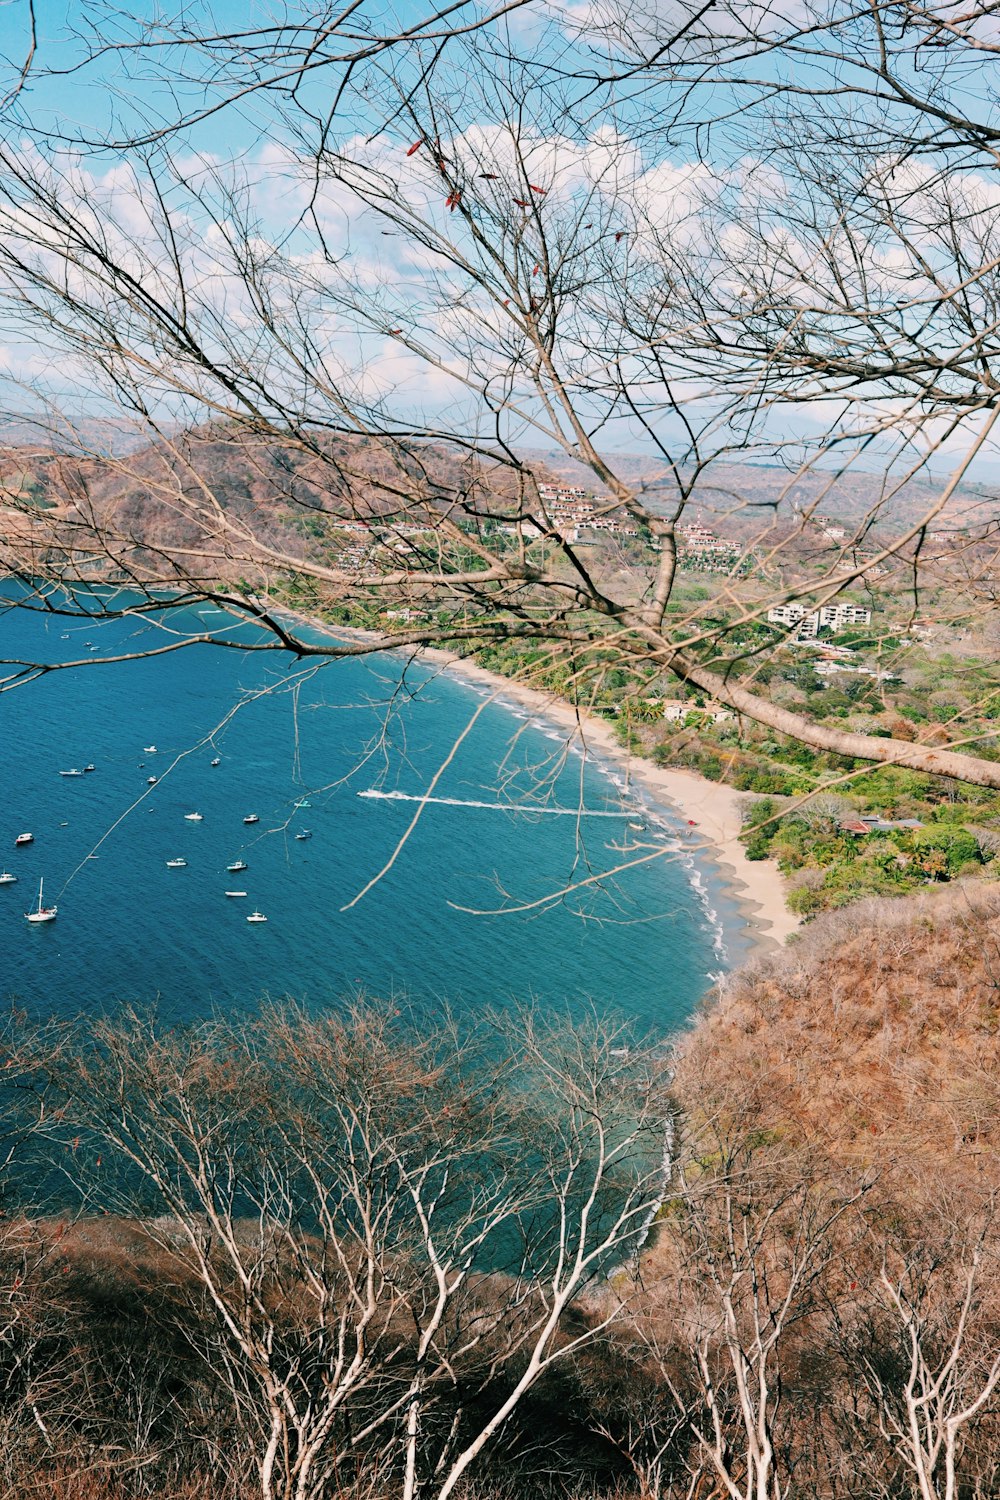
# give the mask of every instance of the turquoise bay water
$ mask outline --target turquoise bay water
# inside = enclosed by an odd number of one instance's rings
[[[167,1014],[188,1018],[214,1007],[250,1007],[266,994],[325,1004],[362,991],[467,1007],[530,1001],[571,1010],[592,1002],[658,1029],[681,1025],[720,969],[743,951],[739,917],[712,874],[694,865],[663,814],[625,797],[610,771],[567,751],[555,732],[460,682],[392,658],[303,664],[290,657],[197,646],[158,658],[58,672],[0,695],[0,863],[19,883],[0,887],[0,996],[52,1013],[157,1000]],[[9,610],[0,617],[0,656],[55,661],[138,650],[225,623],[218,611],[176,610],[160,625],[133,618],[95,624]],[[356,905],[348,905],[386,863],[457,737],[468,730],[390,871]],[[24,922],[41,875],[60,916],[47,927]],[[662,848],[668,853],[606,880],[593,877]],[[93,774],[63,779],[59,771],[93,762]],[[540,903],[526,911],[480,916],[480,912]],[[36,835],[31,847],[13,848],[22,830]],[[239,856],[249,864],[238,876],[225,870]],[[226,889],[246,889],[247,899],[226,899]],[[582,803],[594,816],[565,816]],[[255,906],[268,923],[246,923]],[[553,905],[551,893],[576,885]]]

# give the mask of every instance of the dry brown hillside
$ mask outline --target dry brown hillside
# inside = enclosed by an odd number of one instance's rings
[[[70,561],[87,580],[210,584],[291,571],[306,560],[319,568],[342,565],[348,530],[374,526],[402,539],[427,525],[429,516],[467,522],[498,505],[516,507],[516,486],[507,472],[443,444],[391,442],[359,435],[300,434],[296,437],[254,433],[216,423],[169,435],[140,449],[97,455],[18,446],[0,447],[0,544],[0,562],[7,571],[25,573],[24,548],[30,539],[33,568]]]
[[[748,1088],[767,1123],[843,1167],[873,1169],[905,1193],[939,1194],[944,1179],[1000,1177],[1000,1049],[1000,883],[921,894],[905,901],[863,901],[806,929],[788,951],[760,960],[732,977],[720,998],[707,1007],[683,1048],[678,1082],[689,1107],[702,1108],[708,1099]]]
[[[888,902],[866,901],[820,921],[792,947],[736,974],[706,1008],[677,1051],[678,1113],[672,1186],[634,1285],[620,1288],[628,1306],[602,1367],[589,1370],[591,1396],[606,1430],[632,1464],[639,1494],[670,1500],[682,1495],[840,1500],[985,1500],[1000,1493],[1000,1061],[997,1050],[1000,985],[1000,886],[994,884]]]

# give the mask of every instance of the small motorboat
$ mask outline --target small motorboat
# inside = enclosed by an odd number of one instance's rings
[[[187,867],[187,861],[182,858],[175,858],[166,861],[166,868],[177,868]]]
[[[184,819],[187,821],[196,822],[203,820],[203,815],[197,812],[193,812],[184,815]]]
[[[146,784],[150,786],[157,784],[158,780],[157,776],[151,776],[146,779]]]
[[[15,839],[15,847],[28,845],[34,842],[34,835],[29,832],[18,834]]]
[[[143,753],[152,754],[157,753],[157,748],[155,744],[143,747]]]
[[[211,760],[210,765],[213,767],[218,767],[221,763],[221,758],[217,757]]]
[[[313,835],[311,830],[301,830],[294,835],[297,841],[304,841],[310,839]]]
[[[4,885],[16,883],[17,879],[16,875],[5,871],[0,872],[0,885]]]
[[[62,770],[58,773],[63,777],[82,777],[83,771],[76,768],[70,768],[72,769]]]
[[[227,865],[227,871],[231,873],[240,872],[248,868],[248,863],[242,860],[238,860]]]
[[[83,771],[85,774],[94,772],[96,770],[96,766],[91,762],[83,767]]]
[[[311,804],[309,800],[304,798],[298,800],[293,804],[296,809],[306,809],[311,808]]]
[[[260,822],[259,815],[252,814],[244,817],[242,822],[246,825],[252,825]]]
[[[47,923],[55,920],[57,913],[57,906],[46,907],[43,903],[43,881],[40,880],[38,900],[37,906],[32,911],[24,913],[26,918],[30,923]]]
[[[258,911],[254,910],[246,919],[248,923],[264,923],[268,920],[266,916]]]
[[[228,898],[242,898],[246,897],[248,893],[243,890],[226,890],[224,895]]]

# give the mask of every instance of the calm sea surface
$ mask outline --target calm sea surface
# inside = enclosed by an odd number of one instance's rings
[[[58,672],[0,696],[0,866],[18,876],[17,885],[0,885],[0,995],[52,1013],[155,1000],[179,1018],[286,994],[317,1004],[364,992],[447,1000],[457,1009],[529,1000],[573,1010],[592,1001],[660,1029],[682,1024],[717,972],[744,951],[737,912],[710,871],[693,864],[665,815],[626,796],[609,771],[566,751],[554,731],[462,684],[389,658],[310,665],[288,657],[198,646],[153,659]],[[9,609],[0,615],[0,656],[53,662],[161,646],[194,631],[225,627],[225,616],[205,608],[177,610],[161,625],[132,618],[93,625]],[[450,749],[468,730],[389,872],[355,905],[350,904],[391,856]],[[23,919],[42,877],[58,921],[33,927]],[[603,879],[593,877],[661,849],[667,854]],[[59,771],[89,763],[94,773],[65,779]],[[21,831],[35,834],[32,846],[14,849]],[[240,875],[225,870],[238,857],[248,862]],[[226,889],[246,890],[246,899],[227,899]],[[268,923],[246,923],[255,907]]]

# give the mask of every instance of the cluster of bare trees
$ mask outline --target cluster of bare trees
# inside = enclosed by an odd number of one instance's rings
[[[535,1462],[521,1416],[537,1387],[604,1332],[618,1311],[593,1305],[595,1288],[642,1245],[662,1189],[670,1109],[664,1061],[599,1025],[572,1029],[531,1018],[472,1037],[429,1017],[407,1024],[392,1008],[372,1006],[324,1018],[290,1009],[178,1031],[137,1016],[21,1034],[9,1110],[32,1128],[25,1178],[46,1182],[64,1217],[12,1217],[4,1249],[11,1313],[2,1335],[7,1413],[20,1441],[11,1445],[10,1466],[92,1464],[132,1493],[168,1493],[167,1482],[200,1474],[222,1494],[256,1493],[266,1500],[318,1500],[345,1494],[451,1495],[468,1493],[487,1453],[509,1449],[512,1471]],[[72,1338],[38,1313],[53,1282],[62,1319],[72,1323],[74,1301],[120,1325],[107,1348],[77,1315],[81,1371],[73,1372]],[[140,1358],[127,1310],[145,1302],[148,1348]],[[115,1387],[129,1391],[123,1411],[114,1408]]]
[[[739,1038],[739,1003],[670,1054],[599,1023],[571,1028],[524,1015],[463,1036],[453,1022],[372,1005],[334,1016],[278,1008],[253,1019],[169,1029],[134,1013],[83,1023],[11,1028],[3,1112],[11,1147],[4,1218],[0,1382],[4,1487],[27,1495],[331,1500],[335,1497],[616,1496],[936,1500],[995,1494],[1000,1410],[1000,1225],[992,1164],[955,1157],[930,1195],[912,1188],[936,1169],[891,1131],[878,1153],[847,1160],[803,1124]],[[796,982],[791,955],[776,970],[782,984]],[[33,1184],[37,1206],[24,1209],[24,1184]]]
[[[2,563],[25,580],[131,584],[157,609],[164,588],[217,597],[300,651],[362,650],[304,642],[275,608],[292,579],[311,603],[351,618],[389,604],[410,623],[363,646],[527,640],[561,663],[580,702],[609,663],[670,673],[752,718],[823,749],[997,785],[957,716],[949,745],[857,735],[776,706],[753,682],[761,647],[745,631],[777,602],[823,603],[850,586],[907,595],[915,612],[940,587],[949,617],[992,610],[996,555],[990,504],[963,512],[946,559],[930,541],[975,459],[989,453],[996,413],[997,249],[992,187],[1000,125],[991,68],[997,44],[990,7],[825,4],[767,7],[608,4],[571,8],[521,3],[418,11],[402,25],[365,7],[293,13],[227,33],[194,9],[175,21],[131,22],[110,6],[69,41],[27,32],[11,72],[0,198],[0,275],[7,328],[21,354],[12,408],[45,432],[58,420],[64,457],[50,512],[9,484]],[[628,572],[601,563],[553,516],[532,448],[573,460],[644,552]],[[705,516],[726,518],[761,587],[735,598],[723,629],[715,606],[677,599],[678,526]],[[90,128],[71,127],[51,106],[53,87],[112,91],[113,111]],[[832,548],[815,522],[841,483],[861,477],[866,498]],[[630,445],[658,459],[639,480],[618,459]],[[763,499],[750,466],[772,465]],[[70,607],[45,590],[35,605]]]

